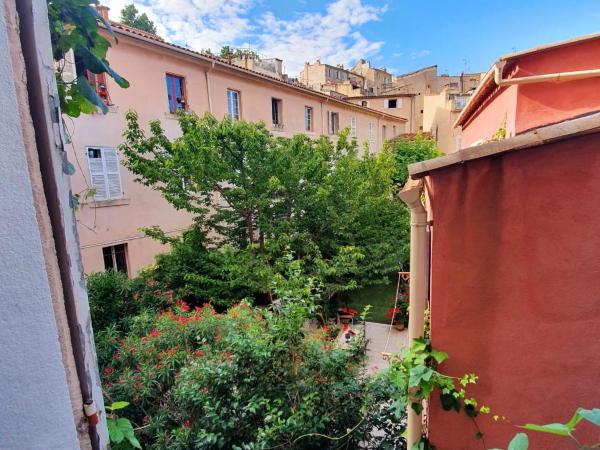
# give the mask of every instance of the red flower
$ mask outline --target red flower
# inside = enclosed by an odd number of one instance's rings
[[[119,351],[115,351],[113,354],[113,359],[116,359],[114,360],[118,359],[119,355]]]
[[[159,335],[159,331],[156,329],[152,329],[150,333],[152,337],[157,337]]]
[[[147,423],[149,419],[148,416],[144,416],[143,419],[143,423],[145,424]]]
[[[189,306],[184,300],[180,299],[177,302],[178,305],[183,311],[188,312],[189,312],[190,308]]]
[[[203,356],[203,352],[198,349],[197,348],[194,352],[194,355],[198,357],[202,357]]]
[[[191,426],[191,421],[189,420],[185,420],[183,424],[183,427],[186,428],[190,428]]]
[[[113,366],[109,366],[105,368],[104,373],[106,376],[111,375],[114,371],[115,370]]]
[[[194,308],[196,312],[202,312],[202,308],[198,306],[195,306]]]

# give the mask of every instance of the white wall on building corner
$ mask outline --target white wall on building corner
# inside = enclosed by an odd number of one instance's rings
[[[2,311],[0,319],[0,449],[5,450],[26,450],[79,449],[65,371],[62,360],[51,296],[25,154],[8,44],[4,4],[0,1],[0,213],[1,218],[0,237],[0,299]]]

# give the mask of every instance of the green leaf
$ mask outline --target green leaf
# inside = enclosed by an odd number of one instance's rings
[[[578,409],[573,416],[566,425],[566,427],[570,430],[568,431],[573,431],[578,423],[584,418],[580,415],[581,408],[578,408]]]
[[[531,424],[527,424],[520,427],[526,429],[546,433],[564,436],[568,436],[570,432],[569,428],[565,424],[555,423],[550,424],[542,425]]]
[[[527,434],[523,433],[517,433],[510,442],[507,450],[527,450],[529,446],[529,443]]]
[[[118,443],[122,442],[125,437],[125,435],[122,430],[118,427],[117,422],[111,419],[107,421],[107,424],[109,433],[109,437],[111,442]]]
[[[123,401],[119,401],[112,403],[109,407],[111,411],[122,409],[128,406],[129,404],[129,402]]]
[[[436,361],[439,364],[446,360],[448,358],[448,354],[445,352],[438,351],[436,350],[432,350],[430,353],[431,355]]]
[[[74,49],[75,56],[76,60],[81,60],[87,69],[96,74],[106,72],[115,80],[120,87],[125,88],[129,88],[129,82],[112,69],[107,63],[95,55],[86,47],[80,44],[78,44]]]
[[[588,421],[597,426],[600,426],[600,408],[595,408],[590,410],[586,409],[580,409],[578,412],[581,417]]]
[[[77,87],[82,96],[86,99],[91,103],[101,109],[104,115],[108,112],[108,108],[104,102],[91,87],[84,76],[79,76],[77,79]]]

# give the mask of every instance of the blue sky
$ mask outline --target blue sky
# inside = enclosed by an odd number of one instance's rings
[[[224,44],[257,49],[263,56],[283,58],[286,70],[292,75],[297,75],[304,61],[313,61],[318,58],[329,63],[350,65],[363,56],[375,66],[384,67],[397,75],[437,63],[439,72],[484,71],[502,54],[576,36],[600,31],[600,0],[552,0],[457,1],[375,0],[135,0],[136,6],[156,22],[159,34],[169,40],[198,50],[208,48],[217,51]],[[132,0],[103,0],[111,9],[111,19],[118,20],[120,9]]]

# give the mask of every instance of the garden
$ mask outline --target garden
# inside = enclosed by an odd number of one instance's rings
[[[291,139],[272,138],[263,125],[180,114],[181,137],[169,142],[156,121],[150,125],[151,135],[146,137],[134,112],[130,112],[122,150],[125,165],[145,184],[160,191],[173,206],[195,213],[194,225],[179,237],[168,237],[158,229],[148,229],[145,233],[170,245],[170,252],[157,256],[155,264],[131,279],[118,272],[91,274],[87,280],[99,362],[107,404],[119,407],[112,412],[116,448],[234,448],[245,449],[288,448],[404,448],[405,417],[397,396],[398,388],[386,372],[371,377],[365,370],[366,343],[359,333],[345,349],[336,344],[340,329],[333,320],[345,294],[352,300],[348,304],[360,314],[374,295],[364,295],[365,289],[374,290],[381,301],[375,304],[375,320],[386,321],[397,287],[387,274],[407,264],[408,213],[395,195],[403,180],[407,155],[415,148],[414,158],[436,154],[433,142],[423,139],[390,143],[376,156],[361,151],[344,130],[336,144],[325,138],[315,141],[299,135]]]

